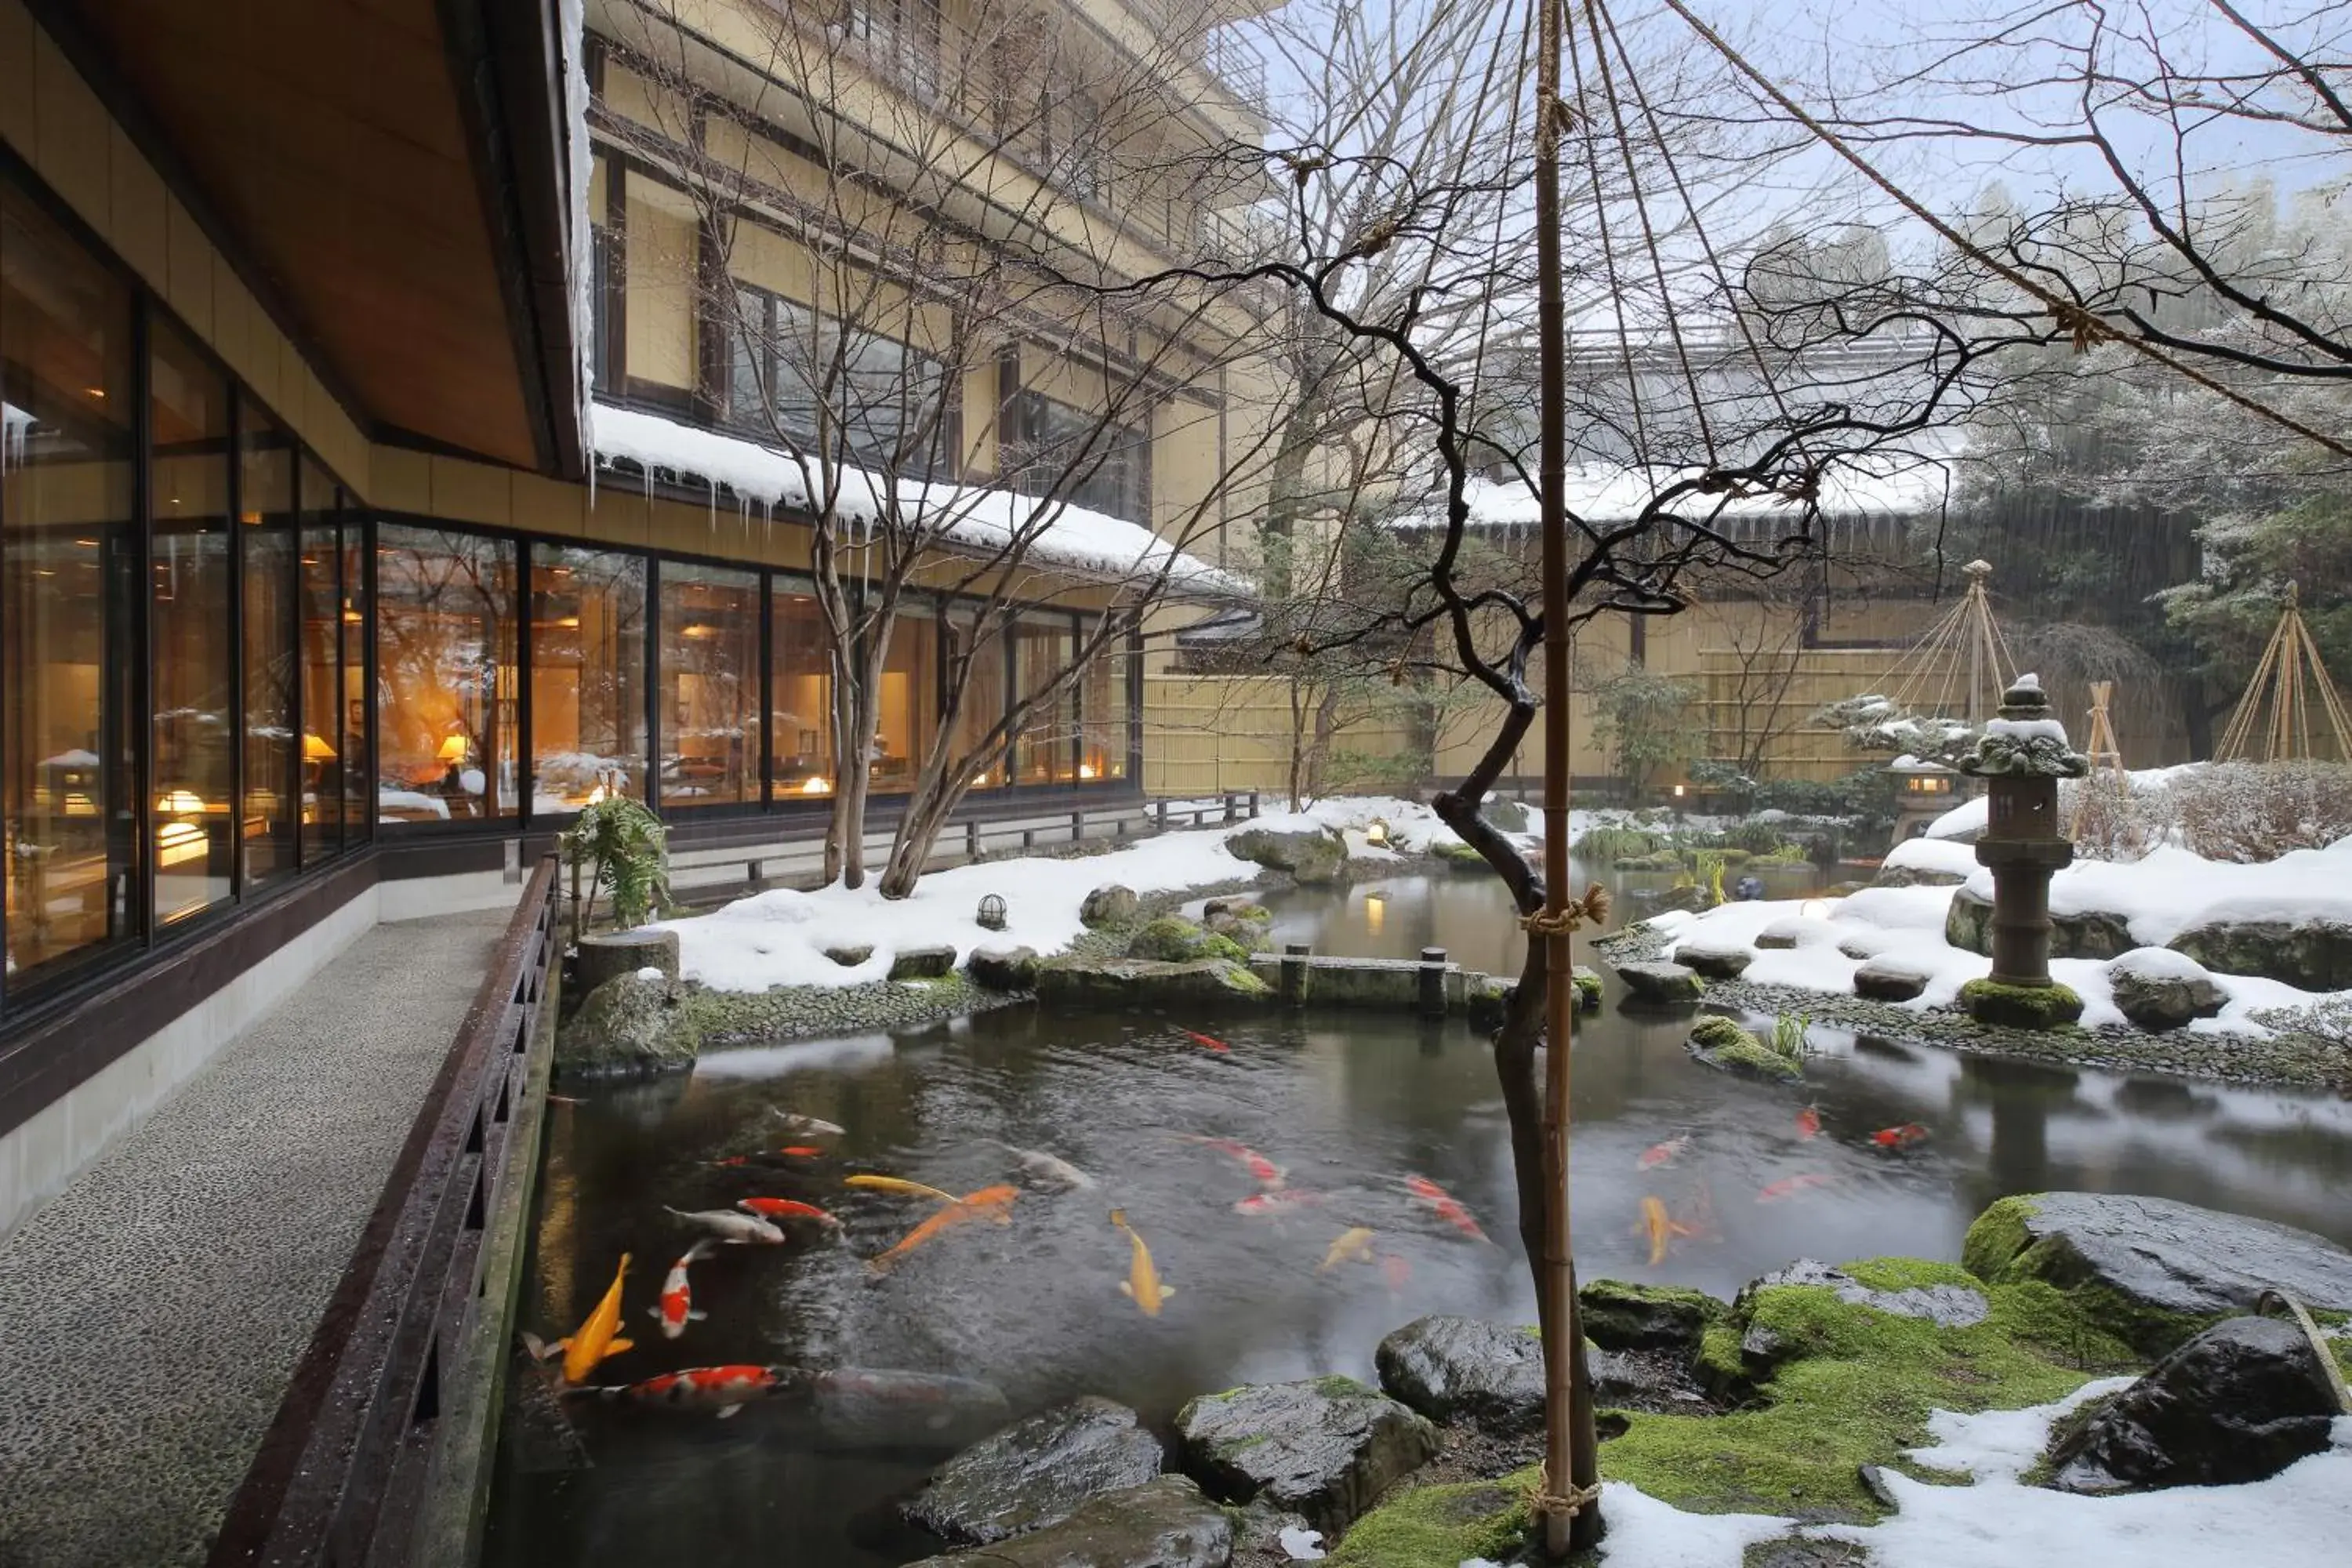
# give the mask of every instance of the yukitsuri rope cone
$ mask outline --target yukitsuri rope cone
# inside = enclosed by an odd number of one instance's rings
[[[2216,752],[2215,761],[2250,760],[2262,762],[2332,760],[2352,763],[2352,725],[2301,614],[2297,585],[2288,584],[2280,618]],[[2325,741],[2314,732],[2314,706],[2325,726]],[[2332,759],[2324,742],[2333,741]]]

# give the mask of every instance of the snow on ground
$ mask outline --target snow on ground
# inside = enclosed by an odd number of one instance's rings
[[[1966,878],[1972,876],[1981,868],[1975,857],[1974,846],[1948,837],[1922,837],[1904,841],[1889,851],[1882,862],[1885,868],[1943,872]]]
[[[2322,849],[2295,850],[2266,863],[2246,864],[2210,861],[2179,847],[2160,847],[2138,861],[2079,860],[2053,877],[2050,892],[2052,913],[2063,915],[2103,910],[2127,917],[2133,939],[2148,946],[2164,946],[2190,925],[2211,920],[2299,922],[2318,920],[2352,922],[2352,837]],[[1969,889],[1988,900],[1991,895],[1991,873],[1980,868],[1969,877]]]
[[[779,985],[845,986],[887,978],[892,960],[902,950],[952,945],[961,963],[975,948],[1025,945],[1045,955],[1067,946],[1084,929],[1077,913],[1087,892],[1113,882],[1149,895],[1256,877],[1259,868],[1229,854],[1223,839],[1253,824],[1235,827],[1167,833],[1110,854],[1068,858],[1037,857],[984,862],[928,873],[907,900],[885,900],[872,883],[854,891],[837,884],[809,893],[780,889],[734,901],[709,914],[658,923],[679,936],[681,975],[716,990],[760,992]],[[1007,928],[991,932],[975,919],[980,900],[992,892],[1004,898]],[[825,948],[871,944],[875,952],[861,964],[845,967],[824,956]]]
[[[2332,1446],[2263,1482],[2233,1487],[2189,1488],[2094,1499],[2021,1485],[2018,1479],[2039,1457],[2054,1422],[2087,1400],[2128,1385],[2120,1378],[2091,1382],[2064,1401],[2024,1410],[1961,1415],[1937,1410],[1928,1420],[1935,1444],[1910,1452],[1923,1467],[1973,1477],[1969,1486],[1929,1485],[1885,1470],[1898,1510],[1876,1525],[1805,1525],[1768,1515],[1686,1513],[1622,1483],[1607,1483],[1602,1500],[1609,1528],[1599,1552],[1601,1562],[1628,1568],[1740,1568],[1748,1545],[1779,1538],[1851,1542],[1866,1549],[1873,1568],[1945,1568],[2063,1563],[2069,1568],[2285,1568],[2339,1560],[2352,1528],[2352,1416],[2335,1422]]]

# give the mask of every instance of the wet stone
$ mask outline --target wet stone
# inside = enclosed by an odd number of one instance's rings
[[[1329,828],[1282,829],[1257,827],[1233,834],[1224,843],[1230,855],[1272,869],[1287,872],[1300,885],[1331,884],[1345,881],[1349,854],[1344,837]]]
[[[1585,1282],[1579,1289],[1580,1321],[1587,1339],[1612,1352],[1669,1352],[1687,1362],[1696,1358],[1709,1318],[1725,1309],[1695,1290],[1646,1286],[1603,1279]]]
[[[956,966],[957,950],[950,945],[910,947],[898,951],[893,960],[888,976],[892,981],[945,978]]]
[[[985,1545],[1060,1522],[1092,1497],[1143,1485],[1160,1473],[1162,1458],[1160,1445],[1128,1407],[1099,1397],[1083,1396],[1025,1419],[955,1456],[936,1470],[924,1489],[900,1510],[907,1521],[956,1545]]]
[[[1693,970],[1682,963],[1659,961],[1636,961],[1614,965],[1615,973],[1630,992],[1629,1000],[1649,1005],[1672,1005],[1696,1003],[1704,991],[1704,983]]]
[[[2049,1455],[2058,1489],[2095,1494],[2181,1486],[2221,1486],[2261,1480],[2327,1447],[2336,1406],[2333,1391],[2303,1330],[2288,1321],[2244,1317],[2224,1321],[2183,1344],[2110,1402],[2054,1439]]]
[[[2161,1197],[2063,1192],[2027,1195],[1994,1205],[1970,1230],[1963,1257],[1971,1271],[1989,1279],[2042,1279],[2063,1289],[2095,1284],[2140,1307],[2187,1317],[2251,1310],[2264,1289],[2284,1289],[2317,1311],[2352,1312],[2352,1252],[2314,1234],[2273,1222],[2213,1211]]]
[[[1213,1495],[1241,1503],[1262,1498],[1277,1507],[1299,1513],[1316,1529],[1336,1535],[1367,1510],[1390,1485],[1433,1458],[1440,1447],[1436,1429],[1427,1419],[1401,1404],[1345,1377],[1328,1377],[1287,1384],[1251,1385],[1193,1399],[1179,1413],[1177,1424],[1185,1468]]]
[[[1872,958],[1856,969],[1853,983],[1857,995],[1879,1001],[1900,1002],[1913,1000],[1925,993],[1929,978],[1925,972],[1888,958]]]
[[[967,961],[967,970],[974,984],[1000,993],[1024,992],[1034,989],[1039,955],[1031,948],[1024,945],[1009,948],[992,948],[975,951]]]
[[[1685,942],[1676,948],[1675,961],[1707,979],[1732,980],[1738,978],[1753,961],[1754,953],[1745,947],[1700,945]]]
[[[703,1029],[668,982],[656,974],[632,972],[615,976],[592,991],[559,1035],[554,1065],[559,1075],[588,1078],[654,1073],[691,1068],[699,1053]]]
[[[1462,1317],[1432,1315],[1405,1325],[1381,1341],[1375,1359],[1383,1389],[1433,1421],[1471,1424],[1496,1435],[1515,1436],[1540,1429],[1543,1423],[1544,1377],[1541,1346],[1538,1338],[1519,1328]]]
[[[1802,1258],[1750,1282],[1741,1292],[1742,1302],[1751,1299],[1755,1292],[1780,1286],[1811,1286],[1831,1288],[1845,1303],[1866,1306],[1894,1315],[1927,1321],[1944,1328],[1969,1327],[1983,1321],[1989,1314],[1989,1303],[1982,1292],[1962,1286],[1916,1287],[1888,1291],[1867,1287],[1843,1272],[1810,1258]]]
[[[1139,898],[1134,890],[1122,885],[1111,884],[1092,889],[1081,902],[1080,921],[1090,929],[1124,924],[1134,921],[1139,912]]]
[[[1234,1524],[1225,1510],[1208,1501],[1191,1479],[1165,1474],[1141,1486],[1093,1497],[1059,1523],[975,1551],[927,1558],[907,1568],[1227,1568],[1234,1550]]]
[[[823,949],[824,954],[827,959],[843,967],[857,967],[871,959],[874,950],[871,944],[844,944]]]

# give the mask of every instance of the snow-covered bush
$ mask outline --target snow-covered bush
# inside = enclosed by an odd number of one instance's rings
[[[2295,849],[2324,847],[2352,834],[2352,767],[2328,763],[2285,762],[2263,763],[2239,763],[2213,765],[2177,777],[2166,787],[2184,847],[2207,859],[2242,863],[2267,862]]]
[[[2070,834],[2079,858],[2127,862],[2140,860],[2172,837],[2177,826],[2177,810],[2171,792],[2165,785],[2136,786],[2127,776],[2103,769],[2080,781],[2062,781],[2059,790],[2060,820],[2073,825]]]
[[[1975,746],[1977,731],[1961,720],[1906,712],[1882,694],[1869,694],[1832,702],[1814,712],[1812,722],[1843,731],[1850,747],[1862,751],[1907,754],[1922,760],[1951,764]]]

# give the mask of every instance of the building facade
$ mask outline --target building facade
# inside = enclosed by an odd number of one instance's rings
[[[504,876],[603,790],[641,797],[671,823],[673,845],[800,843],[822,833],[844,752],[861,750],[884,827],[946,724],[986,758],[969,808],[1007,812],[1112,799],[1139,787],[1141,639],[1082,662],[1083,639],[1144,583],[1175,598],[1234,586],[1208,563],[1223,512],[1234,322],[1195,308],[1147,343],[1056,330],[1037,296],[999,330],[977,335],[905,260],[1003,246],[1037,258],[1036,233],[1073,224],[1094,284],[1160,266],[1212,209],[1160,198],[1150,215],[1109,206],[1103,164],[1069,163],[1079,108],[1051,93],[1007,161],[1032,182],[1017,225],[989,226],[1010,176],[969,157],[939,159],[892,196],[878,155],[840,166],[846,136],[871,149],[910,122],[968,130],[939,93],[957,18],[919,0],[801,13],[761,5],[345,4],[0,1],[0,1226],[68,1176],[257,1011],[374,919],[499,898]],[[872,734],[844,735],[832,693],[846,656],[816,613],[824,540],[811,513],[878,475],[964,508],[918,552],[879,668]],[[1129,72],[1191,72],[1198,138],[1248,123],[1250,97],[1200,44],[1162,58],[1140,14],[1097,0],[1029,14]],[[953,244],[891,238],[865,250],[791,194],[834,188],[887,216],[928,215]],[[782,350],[803,330],[843,379],[830,411],[789,383]],[[794,37],[827,49],[826,128],[780,52]],[[765,486],[759,476],[811,456],[825,487]],[[1030,517],[1011,496],[1072,515],[1003,544]],[[836,287],[855,274],[881,310],[857,317]],[[660,112],[693,85],[683,142]],[[710,168],[735,154],[720,209]]]

